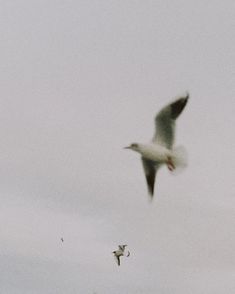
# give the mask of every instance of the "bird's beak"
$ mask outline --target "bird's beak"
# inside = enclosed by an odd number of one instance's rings
[[[131,146],[127,146],[122,149],[131,149]]]

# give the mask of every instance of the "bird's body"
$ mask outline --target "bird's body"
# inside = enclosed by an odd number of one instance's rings
[[[166,164],[169,170],[172,171],[179,167],[183,167],[186,166],[186,153],[184,147],[179,147],[173,148],[174,139],[175,135],[175,121],[181,113],[186,105],[189,97],[189,93],[185,97],[180,98],[166,106],[156,115],[155,120],[155,133],[151,143],[146,144],[138,143],[134,143],[127,147],[124,148],[129,149],[137,152],[141,154],[141,157],[143,165],[149,193],[151,197],[153,197],[154,191],[155,177],[158,170],[163,164]]]
[[[139,149],[139,153],[141,153],[142,157],[146,159],[150,160],[157,163],[166,163],[168,158],[172,155],[172,151],[163,146],[158,144],[151,143],[149,144],[138,144]]]
[[[120,250],[113,251],[113,253],[118,264],[119,267],[120,265],[120,257],[124,255],[124,252],[123,251],[119,249]]]
[[[120,265],[120,257],[123,256],[124,256],[125,252],[125,247],[128,245],[119,245],[119,247],[118,245],[119,249],[112,252],[113,253],[116,260],[118,264],[119,267]],[[128,255],[127,256],[131,255],[130,254],[129,250],[128,252]]]

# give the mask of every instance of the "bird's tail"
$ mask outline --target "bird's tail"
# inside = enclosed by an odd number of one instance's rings
[[[186,168],[187,167],[188,159],[187,151],[186,151],[185,147],[181,146],[176,146],[178,147],[173,148],[171,159],[172,161],[173,168],[172,170],[174,174],[179,172]]]

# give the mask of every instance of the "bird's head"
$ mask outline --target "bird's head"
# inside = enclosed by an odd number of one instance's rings
[[[139,149],[139,144],[137,143],[132,143],[132,144],[126,147],[123,148],[126,149],[130,149],[134,151],[137,151],[138,153]]]

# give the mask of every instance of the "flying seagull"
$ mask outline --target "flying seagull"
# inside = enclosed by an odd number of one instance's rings
[[[152,198],[154,194],[154,189],[155,177],[158,170],[165,163],[171,172],[178,168],[182,168],[186,166],[186,152],[183,146],[181,146],[174,148],[173,146],[175,134],[175,122],[178,117],[181,113],[185,107],[189,98],[188,92],[185,97],[180,97],[175,101],[162,108],[155,118],[155,133],[151,143],[145,144],[137,143],[133,143],[124,149],[130,149],[137,152],[141,154],[141,157],[145,175],[149,194]]]
[[[119,267],[120,265],[120,257],[123,256],[124,256],[125,251],[125,247],[128,245],[119,245],[118,247],[119,249],[112,252],[113,253],[118,265]],[[128,253],[126,256],[128,257],[130,254],[129,250]]]

